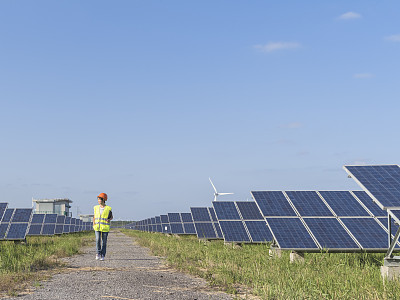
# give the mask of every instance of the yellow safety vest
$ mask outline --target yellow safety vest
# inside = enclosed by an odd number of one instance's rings
[[[100,205],[96,205],[98,206],[94,206],[94,215],[95,223],[93,227],[94,230],[96,231],[109,232],[110,228],[110,223],[111,222],[107,221],[109,214],[110,210],[111,212],[111,207],[106,205],[102,214],[100,216]]]

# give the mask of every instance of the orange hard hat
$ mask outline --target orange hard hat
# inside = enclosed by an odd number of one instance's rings
[[[104,199],[105,202],[107,199],[107,194],[105,193],[101,193],[96,197]]]

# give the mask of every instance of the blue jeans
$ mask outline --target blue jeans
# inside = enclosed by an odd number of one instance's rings
[[[100,255],[105,256],[106,254],[106,248],[107,242],[108,232],[95,231],[96,242],[96,246],[97,254]]]

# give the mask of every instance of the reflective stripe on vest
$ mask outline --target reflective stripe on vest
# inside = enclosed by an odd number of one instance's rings
[[[110,228],[110,222],[107,221],[109,214],[110,210],[111,212],[111,207],[109,206],[105,206],[104,209],[103,213],[100,215],[100,205],[98,205],[94,207],[94,217],[95,223],[93,227],[94,230],[96,231],[109,232]]]

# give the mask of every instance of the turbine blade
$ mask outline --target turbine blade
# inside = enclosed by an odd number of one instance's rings
[[[211,182],[211,178],[209,178],[209,180],[211,184],[212,185],[214,190],[217,195],[218,193],[212,181]]]
[[[233,194],[235,193],[219,193],[219,195],[228,195]]]

